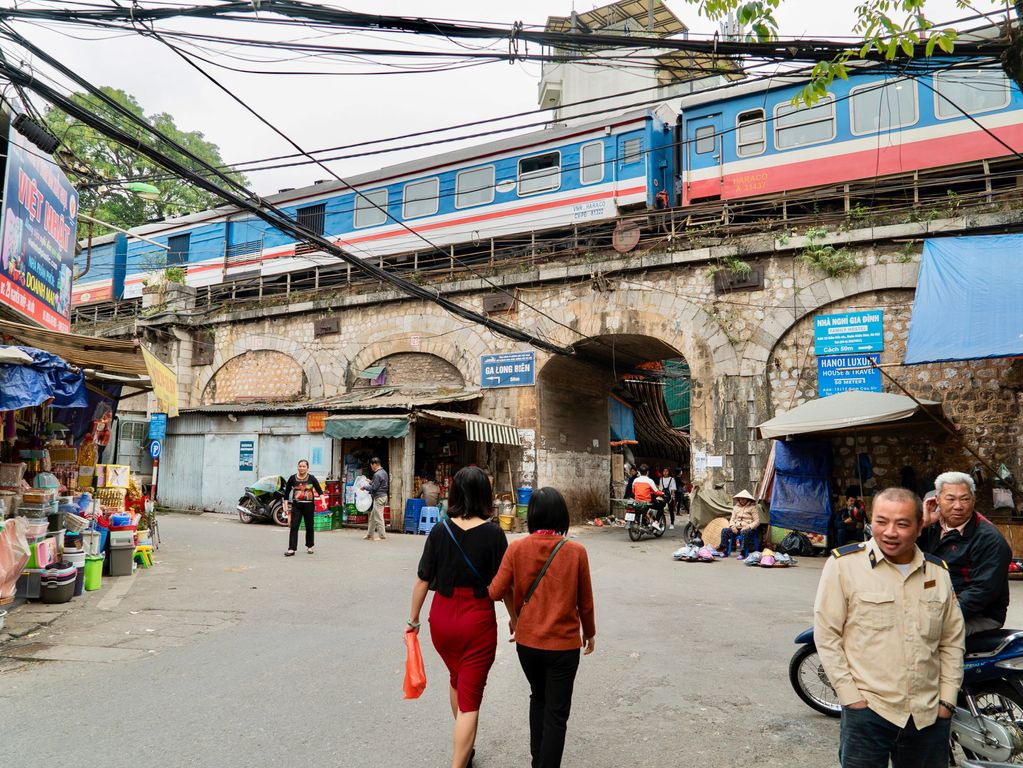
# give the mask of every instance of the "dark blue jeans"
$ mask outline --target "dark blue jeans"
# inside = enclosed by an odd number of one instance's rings
[[[745,529],[736,534],[730,527],[726,527],[722,530],[719,548],[729,554],[729,545],[733,545],[741,552],[749,552],[752,546],[755,529]]]
[[[890,759],[892,768],[949,768],[949,719],[938,719],[930,726],[918,731],[911,718],[905,728],[899,728],[868,708],[854,709],[842,707],[839,757],[842,768],[887,768]]]

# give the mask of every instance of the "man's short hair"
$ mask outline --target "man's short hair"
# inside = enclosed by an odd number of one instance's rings
[[[372,457],[369,462],[372,466],[374,464],[382,466],[382,463],[379,457]]]
[[[901,487],[889,487],[874,496],[872,510],[876,508],[878,503],[883,501],[900,504],[911,504],[914,508],[916,515],[917,523],[921,522],[923,518],[923,506],[920,497],[912,491]]]
[[[647,464],[643,464],[639,466],[639,471],[641,475],[647,475],[649,472],[649,467]]]
[[[968,474],[962,472],[948,471],[937,476],[934,483],[936,493],[940,495],[944,485],[966,485],[972,497],[976,497],[976,486],[972,477]]]

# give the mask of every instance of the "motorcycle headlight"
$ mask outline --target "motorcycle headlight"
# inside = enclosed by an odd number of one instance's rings
[[[1023,671],[1023,656],[1011,658],[996,662],[995,666],[1004,669],[1016,671]]]

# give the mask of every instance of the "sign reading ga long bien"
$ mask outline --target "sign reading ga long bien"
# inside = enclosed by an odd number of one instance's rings
[[[525,386],[533,386],[535,382],[535,352],[526,352],[485,355],[481,356],[481,388],[489,388]]]
[[[814,350],[816,356],[827,355],[874,352],[881,352],[884,348],[883,325],[883,312],[879,310],[866,311],[816,316],[814,320]]]

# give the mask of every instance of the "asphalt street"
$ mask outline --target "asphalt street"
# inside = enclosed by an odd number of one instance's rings
[[[266,525],[245,526],[226,516],[166,516],[161,523],[164,539],[155,569],[111,580],[47,627],[0,645],[0,751],[6,764],[35,768],[74,760],[103,768],[297,766],[448,766],[451,728],[446,673],[431,644],[425,622],[422,637],[429,685],[419,701],[402,700],[404,653],[402,633],[423,537],[391,534],[386,542],[368,542],[355,530],[317,534],[317,554],[284,558],[286,532]],[[572,531],[589,552],[596,597],[597,650],[579,666],[564,767],[609,768],[626,765],[791,766],[836,764],[837,724],[803,706],[789,687],[787,669],[795,635],[810,624],[812,599],[823,560],[813,557],[788,570],[751,569],[734,560],[703,564],[675,563],[669,555],[681,543],[675,535],[632,544],[623,530],[582,527]],[[527,687],[502,621],[498,654],[484,698],[475,765],[479,768],[527,767]],[[1010,623],[1023,624],[1023,597],[1014,583]]]

